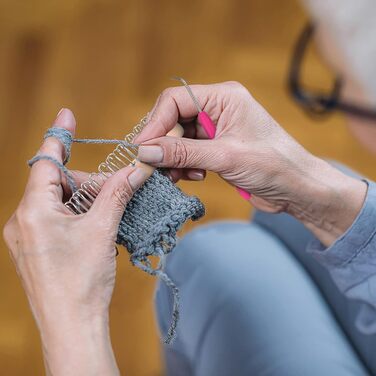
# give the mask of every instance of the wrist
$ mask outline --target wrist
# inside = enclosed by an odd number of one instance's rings
[[[298,186],[299,190],[294,198],[288,206],[287,212],[302,222],[324,245],[329,246],[339,237],[347,231],[354,221],[361,210],[367,191],[367,186],[365,182],[359,180],[346,175],[321,159],[314,157],[308,173],[300,177]]]
[[[112,349],[110,338],[108,321],[107,317],[99,316],[91,316],[90,320],[82,319],[79,315],[75,316],[74,315],[44,322],[40,329],[42,344],[46,367],[51,374],[58,375],[72,374],[73,369],[75,374],[80,375],[92,374],[94,375],[99,374],[117,375],[118,371]]]
[[[39,329],[42,339],[49,340],[49,341],[56,340],[61,341],[63,338],[66,342],[74,340],[74,337],[86,333],[92,333],[99,336],[100,335],[104,336],[109,332],[108,315],[88,315],[86,317],[79,313],[66,313],[60,315],[42,319],[39,325]]]

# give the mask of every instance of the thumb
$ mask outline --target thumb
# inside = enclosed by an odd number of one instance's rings
[[[93,216],[97,221],[100,220],[110,224],[116,231],[126,206],[134,194],[149,177],[152,173],[152,169],[144,167],[140,162],[134,166],[130,165],[118,171],[106,181],[102,187],[91,208],[86,215],[89,216]]]
[[[139,146],[138,159],[143,162],[151,164],[157,167],[174,168],[195,168],[219,172],[222,168],[226,160],[226,150],[220,146],[221,141],[216,139],[210,140],[199,140],[187,138],[161,137],[149,141]]]

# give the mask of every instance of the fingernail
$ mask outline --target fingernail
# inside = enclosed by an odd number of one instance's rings
[[[65,108],[61,108],[57,115],[58,118],[59,116],[64,109]]]
[[[138,159],[143,162],[148,163],[159,163],[163,161],[164,153],[163,154],[163,149],[159,146],[152,145],[148,146],[149,145],[142,145],[139,147],[138,154]]]
[[[187,174],[189,178],[189,179],[197,181],[199,181],[203,180],[205,176],[204,177],[204,172],[200,171],[191,170],[193,171],[188,171]]]
[[[169,171],[165,171],[167,172],[164,172],[164,175],[172,182],[174,182],[173,178],[170,172]]]
[[[135,167],[133,172],[128,176],[128,181],[133,191],[135,191],[144,183],[147,178],[147,174],[143,169],[139,167]]]
[[[68,127],[75,123],[75,119],[73,113],[69,109],[63,108],[62,108],[57,115],[56,120],[55,118],[54,126],[64,127]]]

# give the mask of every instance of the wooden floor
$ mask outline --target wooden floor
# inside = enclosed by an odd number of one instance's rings
[[[285,90],[286,71],[293,41],[306,20],[302,10],[294,0],[205,0],[175,1],[67,0],[63,2],[37,0],[24,2],[0,0],[0,97],[1,207],[0,224],[4,223],[16,206],[22,194],[28,173],[26,162],[39,147],[44,132],[62,106],[73,108],[78,120],[78,137],[120,138],[149,110],[160,91],[172,83],[168,78],[178,74],[193,83],[206,83],[234,80],[242,82],[288,131],[312,152],[341,161],[376,179],[375,159],[361,149],[345,128],[343,119],[337,115],[319,122],[304,115],[289,98]],[[139,376],[163,375],[152,303],[154,280],[130,265],[125,251],[118,259],[118,277],[111,310],[112,339],[119,365],[123,374]],[[41,375],[43,367],[38,335],[20,284],[3,243],[1,243],[0,264],[0,294],[2,302],[0,312],[0,373],[6,375]],[[248,219],[250,209],[233,190],[211,174],[205,183],[183,183],[183,189],[200,197],[207,206],[207,217],[200,222],[232,218]],[[71,167],[93,171],[109,150],[106,146],[74,146]],[[313,55],[311,77],[320,84],[322,71]]]

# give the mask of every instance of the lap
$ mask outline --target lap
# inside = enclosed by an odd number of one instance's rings
[[[178,337],[175,343],[166,351],[171,375],[247,375],[251,374],[258,375],[366,375],[362,365],[319,290],[304,268],[281,241],[257,224],[241,223],[223,223],[200,228],[184,238],[168,259],[167,272],[181,289],[181,321],[178,328]],[[168,291],[160,284],[157,293],[157,311],[161,330],[165,331],[168,324],[171,301]]]

